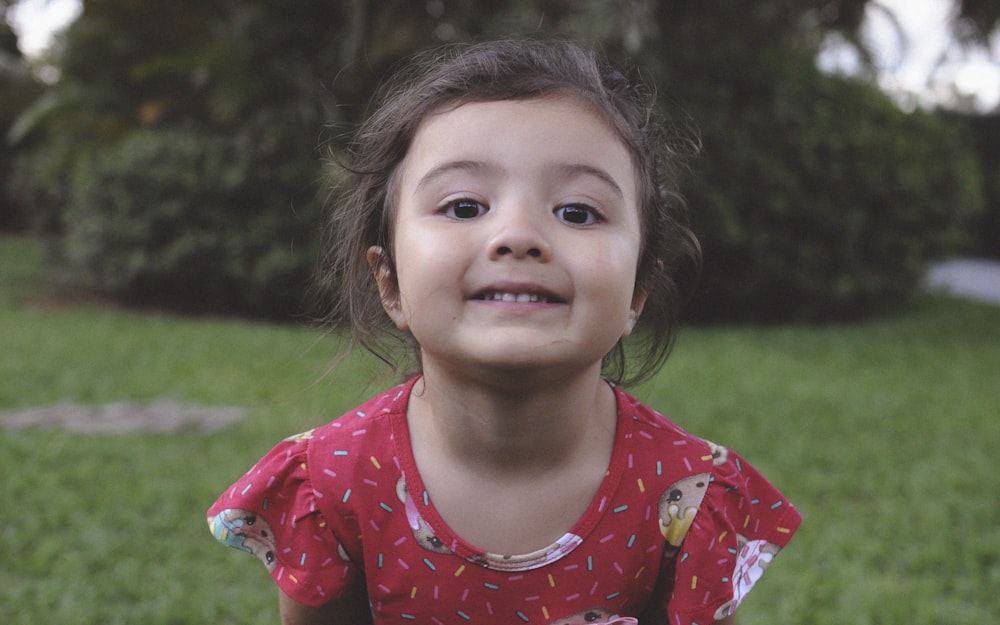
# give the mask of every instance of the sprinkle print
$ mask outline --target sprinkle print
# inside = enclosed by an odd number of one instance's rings
[[[675,596],[661,606],[672,625],[706,624],[715,621],[714,606],[737,606],[799,525],[798,512],[734,452],[716,466],[715,447],[680,430],[618,389],[619,419],[615,449],[604,483],[578,523],[558,542],[533,554],[506,556],[482,553],[458,538],[440,518],[411,458],[405,414],[411,383],[380,396],[327,425],[280,443],[208,510],[210,523],[226,510],[241,510],[227,528],[217,521],[212,531],[220,541],[264,559],[275,582],[295,599],[317,605],[366,579],[376,623],[426,623],[437,625],[516,623],[543,625],[584,622],[587,613],[603,622],[643,612],[661,571],[673,571],[677,580]],[[673,484],[706,473],[713,510],[701,509],[675,549],[661,535],[659,500]],[[396,489],[405,472],[409,496],[401,498]],[[296,491],[282,489],[301,484]]]

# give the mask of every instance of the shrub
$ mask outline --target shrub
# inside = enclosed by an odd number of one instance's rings
[[[308,155],[314,145],[285,145],[266,134],[231,137],[201,133],[193,129],[138,130],[78,169],[65,216],[64,256],[78,283],[137,304],[194,312],[222,312],[277,317],[304,312],[303,298],[315,254],[312,235],[317,209],[312,174],[295,167],[296,160],[284,161],[289,150]]]
[[[873,87],[821,74],[810,67],[793,77],[776,72],[768,85],[758,83],[741,92],[739,81],[716,87],[716,96],[694,104],[705,148],[687,193],[706,256],[700,290],[688,309],[688,317],[697,321],[817,322],[855,319],[904,305],[918,289],[927,262],[956,250],[961,245],[966,227],[982,208],[981,182],[973,153],[945,123],[926,112],[903,113]]]

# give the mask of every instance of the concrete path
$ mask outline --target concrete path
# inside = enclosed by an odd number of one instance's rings
[[[951,295],[1000,304],[1000,261],[973,259],[954,259],[931,266],[925,279],[925,287],[930,291],[947,293]]]

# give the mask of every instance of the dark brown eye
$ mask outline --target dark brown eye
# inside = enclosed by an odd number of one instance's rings
[[[472,200],[458,200],[449,204],[446,208],[445,213],[449,216],[461,220],[473,219],[486,213],[488,209],[482,203]]]
[[[566,205],[556,209],[555,214],[561,220],[574,225],[588,225],[599,222],[599,218],[596,211],[591,207],[583,205]]]

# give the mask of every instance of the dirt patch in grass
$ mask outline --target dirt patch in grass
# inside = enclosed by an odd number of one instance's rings
[[[170,400],[161,400],[151,403],[117,403],[95,406],[64,404],[0,413],[0,428],[12,429],[35,428],[55,428],[77,433],[96,435],[109,435],[131,432],[156,433],[170,433],[185,431],[215,432],[235,423],[243,417],[244,409],[237,407],[206,407],[184,404]]]

